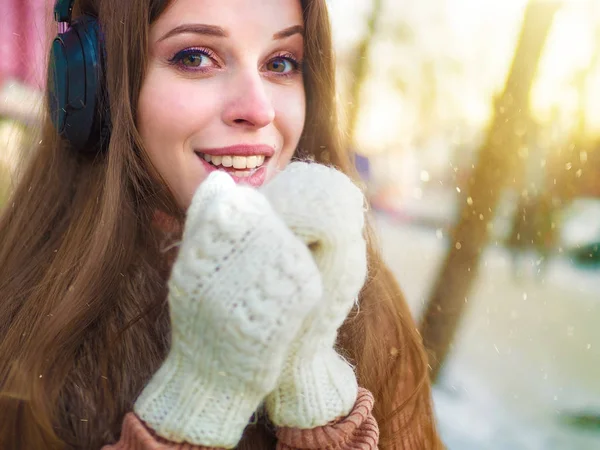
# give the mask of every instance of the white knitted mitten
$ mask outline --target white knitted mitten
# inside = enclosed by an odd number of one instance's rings
[[[134,409],[138,416],[160,436],[175,442],[185,442],[197,445],[231,448],[236,446],[251,416],[269,392],[275,388],[290,345],[306,316],[322,296],[321,276],[310,252],[304,243],[291,232],[261,193],[248,187],[236,186],[229,175],[214,171],[198,189],[189,208],[181,246],[169,281],[169,302],[172,328],[171,348],[166,360],[137,399]]]
[[[293,162],[262,189],[274,208],[295,234],[309,245],[321,273],[323,285],[323,299],[308,316],[293,343],[276,390],[266,398],[266,407],[270,418],[276,425],[306,429],[324,425],[331,421],[347,415],[352,409],[356,400],[358,386],[353,368],[338,354],[334,348],[338,330],[352,308],[364,283],[367,271],[366,242],[363,236],[364,218],[364,195],[345,174],[324,165]]]

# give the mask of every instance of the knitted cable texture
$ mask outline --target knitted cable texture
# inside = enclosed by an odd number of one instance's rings
[[[337,332],[352,308],[364,283],[367,271],[366,242],[363,236],[364,218],[364,196],[358,187],[344,174],[330,167],[302,162],[293,162],[262,190],[274,208],[294,233],[309,245],[321,274],[323,286],[323,297],[316,308],[308,315],[290,349],[277,389],[266,398],[266,407],[271,419],[276,425],[306,429],[325,425],[348,414],[356,401],[358,389],[356,377],[353,369],[335,350]]]
[[[312,256],[305,244],[295,236],[275,213],[261,193],[249,187],[237,186],[227,174],[214,171],[197,191],[189,209],[181,245],[169,282],[169,300],[172,328],[172,345],[166,360],[139,397],[134,408],[139,417],[160,436],[171,441],[214,447],[232,448],[236,446],[251,416],[267,394],[275,388],[288,350],[304,319],[322,295],[321,278]]]

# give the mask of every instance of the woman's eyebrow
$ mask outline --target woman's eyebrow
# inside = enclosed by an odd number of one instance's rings
[[[285,29],[274,34],[273,37],[274,40],[278,40],[286,38],[296,34],[299,34],[304,35],[304,30],[303,26],[299,25],[295,25]]]
[[[171,30],[161,37],[157,42],[160,42],[173,36],[180,34],[188,33],[205,35],[217,37],[228,37],[229,35],[224,29],[218,26],[203,24],[184,24],[176,27]]]
[[[176,35],[187,33],[227,38],[229,35],[224,29],[218,26],[205,24],[183,24],[174,28],[162,36],[157,42],[160,42]],[[298,34],[304,35],[304,29],[302,25],[293,25],[278,32],[273,35],[273,40],[279,40]]]

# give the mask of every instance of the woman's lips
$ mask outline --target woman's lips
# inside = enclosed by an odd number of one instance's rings
[[[237,145],[225,147],[213,148],[200,148],[195,150],[196,152],[213,156],[223,156],[227,155],[232,156],[263,156],[266,158],[273,156],[275,152],[274,147],[267,145],[248,145],[245,144],[241,145]]]
[[[267,165],[270,158],[267,158],[259,167],[251,168],[244,168],[244,169],[232,167],[226,167],[222,165],[216,166],[205,160],[202,154],[196,151],[196,155],[203,165],[204,169],[209,173],[213,171],[220,170],[228,173],[236,183],[247,184],[254,187],[258,187],[265,183],[267,172]]]

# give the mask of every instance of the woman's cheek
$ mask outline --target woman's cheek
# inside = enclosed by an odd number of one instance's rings
[[[306,102],[303,88],[299,88],[290,93],[282,98],[277,107],[277,113],[280,117],[285,129],[283,133],[286,139],[294,141],[294,146],[296,145],[302,133],[304,127],[306,112]]]

